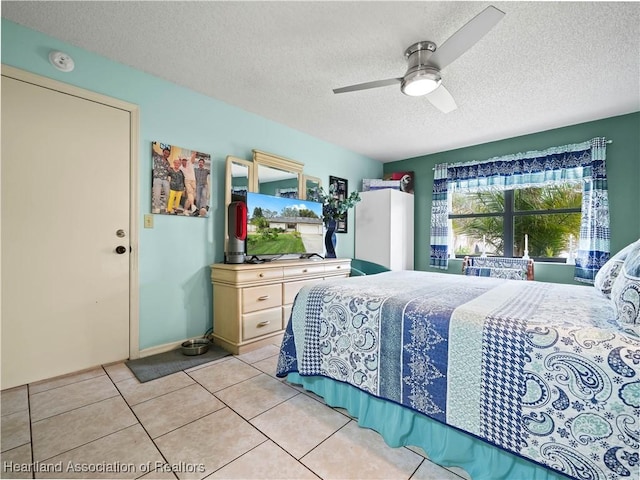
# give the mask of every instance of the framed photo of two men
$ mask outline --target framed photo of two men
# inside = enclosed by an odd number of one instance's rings
[[[151,148],[152,162],[152,187],[151,210],[153,214],[176,215],[205,218],[209,215],[210,203],[210,196],[211,156],[208,154],[166,143],[158,142],[152,142]]]

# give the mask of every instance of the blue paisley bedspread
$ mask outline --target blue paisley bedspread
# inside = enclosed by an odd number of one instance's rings
[[[277,375],[282,377],[291,372],[328,377],[352,385],[376,397],[390,400],[478,437],[505,450],[577,479],[640,479],[640,339],[624,335],[611,324],[613,313],[610,302],[591,287],[423,272],[388,272],[379,274],[331,281],[303,288],[296,298],[280,352]]]

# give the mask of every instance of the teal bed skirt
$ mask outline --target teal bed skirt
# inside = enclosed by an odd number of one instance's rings
[[[374,430],[380,434],[390,447],[415,446],[422,448],[433,462],[446,467],[461,467],[475,480],[565,480],[569,478],[538,465],[492,446],[471,436],[397,404],[374,397],[348,384],[317,376],[302,376],[297,373],[289,373],[286,381],[299,385],[323,398],[328,406],[344,408],[357,419],[360,426]]]

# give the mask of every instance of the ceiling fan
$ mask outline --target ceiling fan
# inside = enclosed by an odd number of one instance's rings
[[[432,41],[420,41],[407,48],[404,54],[407,60],[408,68],[403,77],[368,82],[335,89],[332,91],[336,94],[394,85],[400,83],[402,93],[411,96],[418,96],[427,95],[427,99],[437,108],[446,114],[458,108],[452,96],[442,84],[441,70],[455,60],[474,45],[502,19],[505,13],[490,5],[466,24],[455,33],[438,48]]]

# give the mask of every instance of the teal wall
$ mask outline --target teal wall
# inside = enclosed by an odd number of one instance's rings
[[[640,237],[640,112],[614,117],[474,146],[384,164],[384,172],[415,171],[415,270],[429,270],[430,216],[434,165],[441,163],[453,163],[488,159],[492,157],[532,150],[541,150],[549,147],[581,142],[601,135],[614,142],[607,146],[607,170],[610,208],[611,246],[612,254]],[[573,267],[566,265],[536,263],[535,268],[535,280],[565,283],[578,283],[573,280]],[[461,260],[452,260],[449,264],[449,273],[461,273]]]
[[[138,105],[140,109],[139,182],[140,209],[138,213],[139,245],[140,350],[200,335],[212,325],[212,299],[209,264],[224,260],[224,189],[225,157],[229,155],[250,160],[253,148],[303,162],[305,174],[320,177],[326,187],[330,174],[348,179],[352,185],[359,185],[362,178],[376,178],[382,176],[382,164],[376,161],[213,99],[2,19],[2,63]],[[143,229],[143,215],[150,212],[151,182],[151,141],[160,141],[211,154],[212,160],[211,215],[206,219],[155,215],[153,229]],[[59,49],[74,57],[76,68],[72,73],[62,73],[48,63],[48,52]],[[341,257],[353,257],[353,216],[350,216],[349,233],[338,236],[337,254]]]

